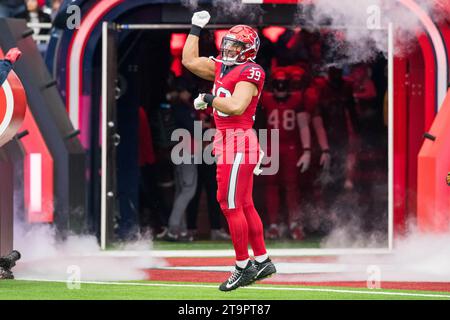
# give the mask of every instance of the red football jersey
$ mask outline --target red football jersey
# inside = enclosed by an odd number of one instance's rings
[[[217,130],[236,129],[251,129],[254,123],[257,104],[263,90],[265,78],[265,73],[262,67],[255,63],[250,62],[232,67],[227,67],[223,68],[223,64],[216,60],[216,72],[214,85],[212,94],[221,97],[228,97],[233,94],[236,84],[241,81],[251,82],[257,86],[259,94],[253,97],[245,112],[241,115],[228,115],[214,109],[214,118]]]
[[[297,122],[297,114],[303,110],[303,96],[302,92],[294,92],[285,100],[277,100],[272,92],[264,91],[261,101],[263,109],[266,115],[267,125],[267,129],[278,129],[279,131],[280,144],[287,146],[298,145],[300,141],[299,136],[299,132]]]
[[[304,93],[304,97],[303,106],[305,111],[309,113],[312,117],[319,116],[320,114],[319,105],[320,99],[319,101],[320,95],[320,87],[317,85],[313,85],[309,87],[308,87]]]

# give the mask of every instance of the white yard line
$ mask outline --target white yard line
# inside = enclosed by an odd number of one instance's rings
[[[238,289],[240,290],[257,290],[288,291],[311,292],[338,293],[344,293],[368,295],[402,296],[411,297],[443,298],[450,299],[450,295],[438,294],[432,294],[410,293],[378,291],[381,289],[374,289],[370,291],[355,290],[310,288],[286,287],[266,287],[251,286]],[[84,284],[106,285],[127,286],[136,286],[159,287],[173,287],[196,288],[213,288],[217,289],[218,285],[207,285],[185,284],[145,283],[114,282],[85,281],[81,281],[77,283]],[[44,282],[67,283],[74,283],[64,280],[34,279],[21,278],[23,279],[16,279],[16,281]]]

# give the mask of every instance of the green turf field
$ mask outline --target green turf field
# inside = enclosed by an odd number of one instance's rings
[[[153,249],[156,250],[224,250],[228,249],[233,250],[232,241],[221,241],[199,240],[192,242],[175,242],[159,241],[155,240],[153,243]],[[316,238],[313,238],[301,241],[279,240],[267,240],[266,243],[268,249],[310,248],[320,248],[320,239]]]
[[[245,288],[240,288],[232,292],[223,293],[218,290],[216,284],[182,283],[168,283],[144,281],[104,283],[80,283],[80,289],[68,289],[67,284],[63,282],[47,282],[12,280],[0,281],[0,300],[139,300],[256,300],[260,299],[273,300],[384,300],[441,299],[450,300],[450,293],[439,292],[412,291],[373,289],[375,290],[337,287],[289,286],[280,286],[256,284]]]

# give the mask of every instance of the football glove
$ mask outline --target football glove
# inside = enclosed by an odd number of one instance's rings
[[[194,101],[194,108],[197,110],[205,110],[208,106],[207,102],[204,101],[204,98],[205,94],[199,94],[199,95]]]
[[[208,23],[210,19],[210,15],[208,11],[202,11],[198,12],[195,12],[193,15],[192,20],[192,24],[197,26],[201,28],[204,28]]]
[[[309,151],[305,151],[298,161],[296,165],[297,167],[301,168],[301,173],[303,173],[308,170],[311,160],[311,154]]]
[[[255,168],[254,169],[253,173],[258,176],[262,173],[263,170],[260,168],[262,161],[263,158],[265,154],[263,150],[261,149],[260,148],[259,155],[259,160]]]

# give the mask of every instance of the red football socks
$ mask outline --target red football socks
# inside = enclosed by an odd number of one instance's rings
[[[243,208],[229,209],[223,209],[223,211],[228,223],[230,234],[236,254],[236,260],[245,260],[249,258],[248,251],[249,242],[253,250],[254,255],[258,256],[266,254],[266,251],[263,233],[263,224],[254,206],[247,206]]]

